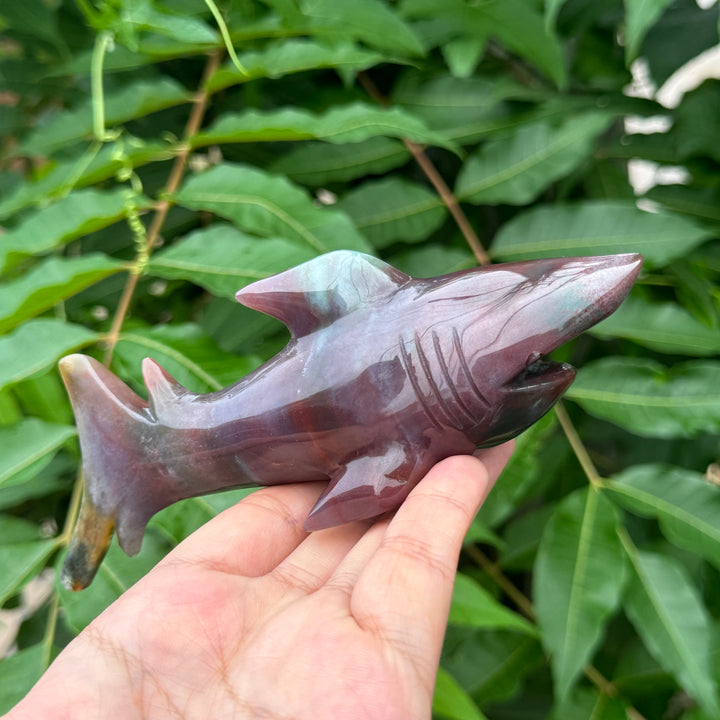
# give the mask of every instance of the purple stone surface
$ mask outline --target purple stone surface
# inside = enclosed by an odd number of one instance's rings
[[[77,354],[61,359],[60,367],[76,415],[83,458],[85,489],[80,516],[63,571],[64,583],[78,589],[90,583],[115,529],[122,548],[131,556],[139,551],[147,520],[161,509],[181,499],[235,487],[330,480],[304,524],[312,531],[354,520],[370,518],[398,507],[426,472],[440,459],[511,439],[543,416],[575,377],[571,365],[546,361],[542,357],[612,313],[624,299],[640,270],[643,258],[637,254],[536,260],[474,269],[428,279],[414,279],[372,256],[339,250],[243,288],[236,296],[241,303],[284,321],[293,336],[285,348],[261,367],[224,390],[200,396],[184,388],[148,357],[142,369],[149,396],[147,403],[95,359]]]

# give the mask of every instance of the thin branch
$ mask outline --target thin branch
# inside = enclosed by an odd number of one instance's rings
[[[405,139],[403,141],[445,204],[480,265],[487,265],[491,263],[490,258],[476,234],[460,205],[450,189],[431,161],[420,146],[412,141]]]
[[[594,486],[602,485],[602,479],[590,457],[588,452],[561,401],[555,405],[554,411],[571,447],[589,482]]]
[[[505,594],[528,619],[534,622],[536,618],[534,610],[530,601],[503,573],[501,569],[486,556],[481,550],[474,546],[470,545],[462,548],[496,583]]]
[[[505,594],[528,619],[535,622],[535,613],[531,602],[503,573],[501,569],[476,547],[471,546],[464,549],[481,568],[493,579]],[[562,403],[557,403],[555,411],[562,428],[591,485],[597,485],[603,482],[591,460],[587,451],[579,436]],[[600,671],[592,665],[587,665],[583,670],[584,674],[602,694],[612,698],[618,695],[617,687],[604,677]],[[642,714],[633,707],[628,705],[627,712],[629,720],[644,720]]]
[[[491,260],[454,195],[420,145],[405,138],[404,143],[438,194],[453,218],[480,265],[490,265]],[[388,101],[365,72],[359,72],[358,77],[359,81],[370,97],[383,106],[388,106]]]
[[[195,96],[183,136],[184,140],[176,157],[160,200],[156,206],[155,213],[148,231],[146,243],[141,253],[144,257],[148,257],[157,243],[163,225],[171,205],[167,197],[173,194],[180,185],[190,152],[189,139],[200,129],[209,97],[207,83],[219,66],[221,51],[217,50],[210,56],[204,70],[199,89]],[[124,287],[107,339],[107,345],[103,360],[106,366],[110,365],[115,347],[140,277],[140,272],[131,272]]]
[[[504,574],[499,566],[493,562],[477,547],[470,545],[462,549],[478,564],[516,606],[526,618],[535,623],[537,619],[531,602],[525,594],[514,585]],[[585,675],[601,693],[608,697],[613,698],[618,696],[618,691],[615,685],[610,681],[596,668],[592,665],[587,665],[582,669]],[[633,706],[627,706],[627,715],[630,720],[646,720]]]
[[[180,149],[172,167],[163,194],[167,196],[175,192],[180,184],[190,151],[190,145],[188,141],[200,128],[208,100],[207,82],[218,68],[222,51],[218,50],[210,56],[204,70],[199,90],[196,94],[184,133],[184,142]],[[125,285],[109,332],[106,337],[106,350],[103,361],[106,366],[110,365],[114,349],[118,339],[141,273],[131,271]],[[83,473],[79,472],[73,488],[73,492],[60,540],[61,545],[68,545],[77,520],[83,489]],[[162,227],[170,207],[170,201],[164,198],[159,201],[143,248],[139,251],[138,256],[147,258],[157,242]]]

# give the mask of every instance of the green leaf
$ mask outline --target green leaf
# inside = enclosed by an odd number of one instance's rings
[[[354,0],[348,3],[343,2],[339,3],[334,0],[303,0],[300,4],[302,14],[331,28],[339,34],[359,39],[371,46],[397,53],[414,56],[422,55],[424,50],[420,41],[411,28],[389,7],[379,0]]]
[[[317,207],[307,193],[284,178],[270,175],[249,166],[230,164],[223,164],[188,180],[177,193],[176,202],[193,210],[207,210],[229,219],[240,229],[266,237],[281,237],[307,247],[318,254],[337,249],[350,249],[369,252],[370,248],[344,213],[330,209]]]
[[[231,489],[219,493],[181,500],[165,508],[152,517],[149,526],[157,529],[165,535],[168,540],[174,544],[180,543],[200,527],[220,513],[236,504],[258,489],[255,487]]]
[[[102,279],[122,270],[123,264],[100,254],[88,254],[81,257],[69,259],[50,257],[40,262],[24,275],[0,286],[0,333],[5,332],[24,320],[39,314],[61,301]]]
[[[578,403],[590,414],[610,421],[638,435],[657,438],[690,437],[701,432],[720,433],[720,362],[704,361],[691,361],[668,368],[653,360],[627,357],[607,357],[589,364],[580,369],[576,380],[567,392],[567,397]]]
[[[253,487],[222,491],[224,492],[182,500],[158,512],[150,521],[149,525],[159,530],[174,544],[179,543],[197,529],[221,512],[237,503],[258,489]]]
[[[647,61],[652,81],[656,87],[662,86],[669,77],[685,64],[718,43],[718,4],[702,3],[702,9],[695,0],[676,0],[668,8],[647,34],[642,46],[642,56]]]
[[[603,487],[611,498],[628,510],[644,517],[652,517],[658,520],[662,531],[669,540],[680,547],[703,557],[720,569],[720,487],[709,482],[699,473],[682,468],[656,464],[635,465],[615,476]]]
[[[320,142],[312,142],[304,143],[292,149],[270,165],[269,169],[270,173],[285,175],[295,182],[313,186],[319,186],[327,183],[350,180],[367,175],[384,173],[406,163],[411,154],[400,141],[378,136],[365,141],[343,145],[336,145]]]
[[[10,515],[0,515],[0,545],[9,545],[41,539],[41,528],[35,523]]]
[[[50,198],[63,197],[72,187],[79,188],[113,177],[121,169],[130,167],[135,168],[148,163],[168,159],[174,157],[173,148],[166,143],[146,143],[125,133],[119,141],[104,144],[100,149],[90,149],[82,158],[74,157],[55,164],[49,163],[44,175],[33,181],[27,181],[21,184],[14,193],[0,201],[0,219],[9,217],[16,212],[32,205],[45,205]],[[117,142],[122,142],[122,153],[119,157]]]
[[[686,253],[712,236],[711,232],[683,217],[665,213],[651,213],[640,210],[632,203],[593,200],[571,205],[538,206],[519,214],[503,225],[493,243],[492,254],[499,259],[510,261],[544,257],[593,255],[635,252],[643,254],[648,265],[661,266]]]
[[[508,522],[504,529],[501,548],[497,562],[500,567],[506,570],[530,570],[533,566],[539,545],[545,528],[555,508],[555,503],[551,502],[546,503],[530,509]]]
[[[21,590],[24,585],[30,578],[35,576],[45,564],[50,556],[58,547],[57,540],[39,540],[41,541],[26,542],[9,545],[4,545],[0,554],[0,608],[11,597]]]
[[[376,248],[383,248],[395,241],[416,242],[426,238],[442,225],[448,212],[439,196],[425,186],[397,177],[390,177],[385,179],[366,182],[352,190],[340,200],[338,207],[349,215],[355,225]]]
[[[481,58],[486,46],[486,39],[481,37],[465,36],[450,41],[445,44],[442,49],[445,60],[454,77],[463,78],[467,78],[472,76]]]
[[[538,455],[556,425],[556,418],[553,413],[549,413],[515,439],[515,451],[495,484],[493,490],[483,504],[478,514],[478,519],[490,527],[495,528],[521,506],[544,473]]]
[[[477,260],[467,247],[456,247],[440,240],[433,243],[425,243],[419,247],[408,248],[394,253],[386,258],[391,265],[414,277],[431,277],[461,270],[469,269],[477,266]]]
[[[548,32],[555,27],[557,17],[563,5],[565,4],[566,0],[545,0],[545,22],[546,32]]]
[[[47,369],[61,357],[96,340],[97,335],[86,328],[56,319],[45,318],[26,321],[9,335],[0,337],[0,390],[9,385],[31,377]]]
[[[428,127],[440,133],[446,138],[465,144],[476,142],[495,130],[511,128],[519,122],[517,116],[512,114],[511,107],[507,100],[528,100],[537,99],[537,93],[525,88],[504,76],[477,76],[459,79],[445,74],[428,78],[427,73],[408,73],[396,84],[391,100],[411,112],[413,116],[423,120]]]
[[[649,190],[644,197],[661,204],[665,208],[673,212],[682,213],[717,226],[720,222],[720,188],[716,187],[706,188],[700,188],[696,186],[674,185],[657,185]]]
[[[712,630],[710,619],[697,590],[681,564],[673,558],[639,551],[626,543],[626,552],[632,567],[631,579],[624,600],[626,612],[645,645],[661,666],[674,675],[687,692],[694,697],[712,717],[720,717],[720,707],[710,665]]]
[[[279,349],[280,337],[287,340],[288,332],[280,321],[265,314],[246,307],[234,300],[230,301],[223,298],[214,297],[204,306],[200,321],[201,328],[225,351],[241,355],[246,355],[258,352],[264,360]]]
[[[88,189],[74,192],[54,204],[31,215],[20,225],[3,236],[0,248],[0,273],[27,256],[42,254],[82,236],[110,225],[125,217],[126,211],[127,194],[125,190],[103,191]],[[142,198],[135,198],[135,205],[140,209],[149,205],[149,201]]]
[[[212,508],[207,503],[205,497],[196,497],[179,501],[160,511],[150,520],[150,525],[159,529],[174,543],[178,543],[216,515]]]
[[[75,427],[45,422],[37,418],[28,418],[13,426],[0,427],[0,447],[4,448],[0,461],[0,487],[18,484],[29,479],[38,472],[48,463],[56,451],[69,439],[77,434]]]
[[[11,485],[0,488],[0,510],[14,510],[28,501],[37,501],[41,504],[47,502],[46,498],[52,495],[59,496],[67,496],[69,491],[67,479],[61,479],[58,473],[49,471],[58,463],[68,474],[78,469],[72,465],[69,458],[64,458],[59,464],[56,458],[43,472],[34,478],[32,482],[27,482],[15,485]]]
[[[468,4],[460,0],[445,0],[440,6],[433,0],[407,0],[402,6],[407,17],[425,17],[442,23],[451,37],[456,34],[473,37],[477,40],[495,37],[508,49],[527,59],[560,86],[565,84],[565,76],[562,48],[554,34],[548,31],[540,13],[535,10],[534,4],[518,0],[487,0],[481,3]]]
[[[289,268],[313,258],[317,255],[306,246],[280,238],[260,238],[247,235],[224,223],[193,232],[167,248],[153,255],[147,268],[150,273],[164,278],[189,280],[203,287],[213,294],[233,299],[237,290],[254,281]]]
[[[190,101],[192,96],[178,83],[166,76],[155,80],[140,80],[105,96],[105,121],[107,127],[124,123],[130,120],[170,107]],[[93,128],[93,118],[91,102],[87,100],[75,109],[59,111],[51,117],[22,143],[18,152],[25,155],[49,154],[73,142],[91,135]]]
[[[503,547],[504,543],[502,539],[498,535],[488,528],[475,517],[467,532],[463,541],[464,546],[476,544],[487,544],[499,548]]]
[[[131,31],[143,30],[150,31],[166,36],[184,44],[197,44],[213,46],[217,45],[219,39],[217,33],[201,20],[186,14],[176,14],[164,9],[160,10],[147,1],[137,2],[127,3],[123,6],[122,18],[123,24],[135,26]]]
[[[144,357],[152,357],[183,385],[196,392],[214,391],[235,382],[259,365],[257,358],[240,357],[221,351],[213,340],[206,336],[196,324],[187,323],[175,325],[160,325],[146,329],[140,328],[122,333],[115,349],[114,363],[125,377],[132,379],[138,387],[142,387],[141,362]]]
[[[519,615],[509,610],[494,599],[491,594],[469,576],[460,573],[456,576],[448,623],[453,625],[476,628],[508,629],[524,633],[533,637],[538,637],[537,629],[530,623]]]
[[[367,69],[385,60],[385,56],[378,53],[356,47],[353,43],[322,44],[310,39],[288,39],[267,46],[260,50],[241,54],[238,59],[245,71],[243,75],[231,62],[216,71],[209,81],[208,86],[214,92],[232,85],[264,77],[276,78],[295,73],[326,68],[332,68],[337,70],[356,71]]]
[[[575,681],[601,640],[604,628],[610,616],[618,607],[625,577],[622,547],[616,533],[619,522],[619,513],[600,492],[591,487],[573,493],[558,506],[542,538],[536,563],[533,596],[545,648],[551,653],[557,698],[561,700],[566,697]]]
[[[524,57],[543,71],[558,86],[564,86],[566,78],[562,46],[553,33],[548,31],[541,14],[535,10],[532,3],[528,3],[523,0],[496,0],[476,5],[472,9],[480,16],[485,15],[481,22],[486,23],[491,36],[497,35],[502,43],[510,50]]]
[[[30,690],[45,671],[44,662],[44,646],[42,642],[24,649],[0,659],[0,677],[4,678],[0,686],[0,713],[5,713],[12,709]]]
[[[591,154],[595,139],[608,125],[610,118],[604,114],[587,114],[570,119],[557,129],[544,121],[521,127],[511,136],[487,142],[467,160],[457,179],[455,190],[457,198],[477,204],[522,204],[532,201],[551,183],[569,174]]]
[[[12,393],[25,408],[31,409],[34,415],[46,421],[66,425],[71,424],[73,416],[67,392],[59,375],[54,369],[35,376],[13,386]]]
[[[712,258],[701,251],[695,254],[693,261],[686,259],[678,260],[671,265],[668,273],[674,284],[676,297],[680,305],[687,309],[703,326],[708,327],[720,328],[720,305],[717,301],[720,296],[718,286],[713,282],[714,278],[710,274],[708,264],[712,265]]]
[[[639,297],[627,297],[623,304],[615,313],[592,329],[591,333],[602,338],[620,337],[629,339],[659,352],[682,355],[703,356],[714,355],[720,352],[720,331],[702,323],[676,303],[670,302],[654,303]]]
[[[485,717],[470,697],[450,674],[440,667],[437,673],[432,707],[433,715],[451,720],[483,720]]]
[[[578,688],[571,693],[565,701],[555,707],[553,712],[547,720],[566,720],[572,718],[572,720],[627,720],[631,717],[627,706],[623,701],[616,697],[611,698],[604,692],[595,688]]]
[[[648,31],[673,0],[624,0],[625,8],[625,47],[626,63],[628,67],[639,55],[642,42]]]
[[[0,17],[9,24],[12,29],[18,30],[25,35],[41,37],[57,49],[66,49],[63,38],[59,31],[55,10],[55,6],[49,6],[41,0],[27,0],[23,2],[4,3],[0,11]]]
[[[517,693],[525,677],[542,662],[542,648],[537,640],[516,632],[480,630],[473,632],[467,629],[448,626],[446,636],[446,642],[443,651],[442,666],[456,678],[477,703],[482,704],[511,697]]]
[[[676,152],[684,159],[696,157],[702,158],[707,157],[720,161],[720,149],[717,145],[716,140],[719,126],[718,115],[720,111],[720,100],[717,95],[720,88],[720,79],[708,79],[684,96],[681,103],[674,112],[673,127],[664,137],[674,146]]]
[[[254,110],[224,115],[210,127],[191,138],[194,147],[222,143],[245,143],[263,141],[293,141],[309,139],[321,139],[327,142],[338,143],[360,142],[376,136],[404,138],[421,143],[435,145],[453,149],[453,145],[441,135],[428,129],[423,122],[398,108],[383,109],[356,102],[349,105],[334,108],[323,115],[315,115],[305,110],[289,108],[266,112]]]

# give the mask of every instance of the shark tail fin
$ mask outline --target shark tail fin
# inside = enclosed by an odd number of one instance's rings
[[[61,574],[62,583],[68,588],[79,590],[89,585],[106,553],[116,527],[121,547],[129,554],[135,554],[140,548],[145,525],[149,517],[143,507],[145,496],[142,486],[151,482],[142,449],[154,435],[154,421],[148,409],[149,405],[103,365],[92,358],[81,354],[74,354],[60,359],[59,367],[75,413],[83,459],[84,488],[79,513]]]

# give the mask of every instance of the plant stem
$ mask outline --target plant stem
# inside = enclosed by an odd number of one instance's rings
[[[182,179],[190,151],[189,140],[200,128],[208,102],[207,82],[219,66],[221,51],[217,50],[210,56],[204,70],[199,89],[194,98],[192,108],[184,132],[184,141],[176,157],[160,200],[157,205],[155,212],[144,246],[140,250],[126,282],[109,332],[106,337],[106,350],[103,361],[106,366],[110,365],[115,347],[141,274],[134,270],[143,264],[139,260],[148,257],[157,241],[171,204],[167,197],[176,191]],[[82,472],[78,472],[63,529],[58,541],[60,547],[68,545],[77,520],[83,489]],[[45,633],[43,660],[49,656],[56,627],[58,607],[51,606]],[[59,600],[57,593],[53,601],[57,605]]]
[[[532,622],[536,623],[536,616],[531,602],[503,573],[499,566],[493,562],[477,547],[470,545],[462,549],[478,564],[525,616]],[[588,665],[582,669],[584,673],[600,692],[608,697],[617,697],[618,693],[616,686],[606,678],[592,665]],[[627,715],[630,720],[645,720],[642,715],[633,706],[627,706]]]
[[[589,482],[596,487],[602,484],[602,478],[596,469],[587,451],[562,402],[558,402],[555,406],[554,411],[571,447]]]
[[[403,138],[404,143],[438,194],[453,218],[480,265],[490,265],[491,260],[454,195],[420,145],[410,140]],[[383,106],[387,106],[389,103],[366,73],[360,72],[358,76],[358,80],[370,97]]]
[[[52,650],[59,612],[60,596],[58,592],[54,592],[51,596],[47,622],[43,636],[42,645],[41,667],[45,670],[50,664],[51,660]]]
[[[83,487],[83,479],[82,468],[79,468],[73,488],[72,494],[62,533],[59,537],[60,546],[66,546],[69,544],[73,529],[75,525],[81,502]]]
[[[534,622],[536,618],[534,610],[530,601],[503,573],[501,569],[486,556],[483,552],[471,544],[463,549],[496,583],[500,588],[513,602],[516,606],[529,620]]]
[[[242,75],[247,75],[247,72],[238,59],[226,24],[214,0],[205,0],[205,3],[211,12],[219,28],[224,44],[233,64]]]
[[[106,140],[103,77],[103,69],[105,53],[112,43],[112,36],[108,31],[103,31],[97,37],[93,50],[91,62],[91,80],[93,124],[93,133],[96,140],[101,143]]]
[[[491,260],[454,195],[422,148],[416,143],[405,138],[403,141],[445,204],[480,265],[490,265]]]
[[[145,246],[139,254],[147,259],[157,242],[172,202],[167,198],[176,191],[181,182],[190,152],[189,139],[200,129],[209,97],[207,83],[219,66],[221,51],[216,51],[209,58],[204,70],[199,89],[195,96],[190,114],[183,135],[184,140],[175,159],[160,199],[156,206],[155,213],[148,231]],[[130,272],[123,290],[107,339],[107,343],[103,361],[106,366],[110,365],[115,347],[140,277],[140,272]]]

